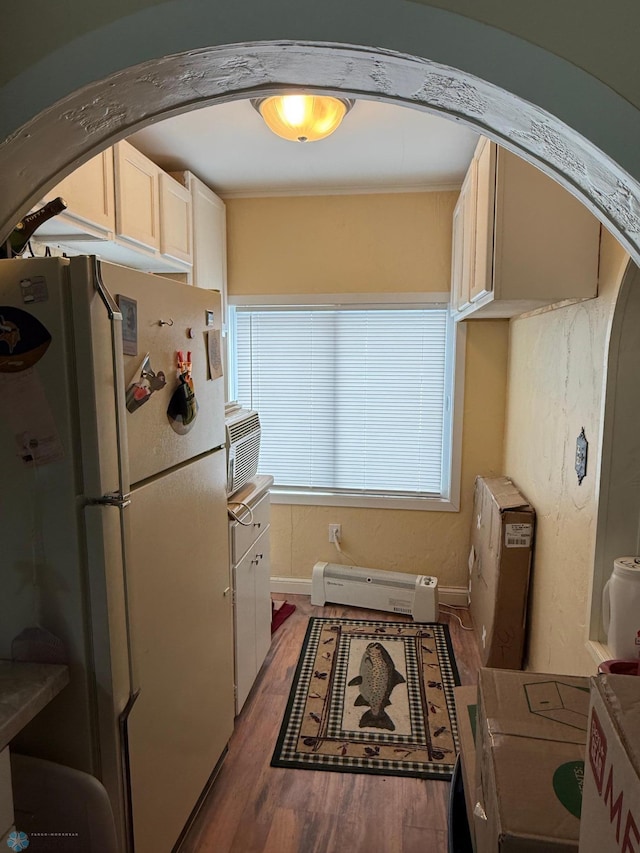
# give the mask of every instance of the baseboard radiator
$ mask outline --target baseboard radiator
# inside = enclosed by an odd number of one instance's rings
[[[376,569],[323,562],[318,562],[313,566],[311,604],[321,606],[327,602],[409,615],[417,622],[428,622],[437,621],[439,612],[438,597],[438,581],[436,577],[393,572]]]

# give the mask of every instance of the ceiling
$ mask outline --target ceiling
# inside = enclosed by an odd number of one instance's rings
[[[166,171],[190,170],[223,197],[240,196],[410,191],[459,189],[479,136],[459,122],[434,116],[416,109],[372,101],[358,100],[334,135],[318,142],[303,144],[285,141],[271,133],[247,99],[196,110],[155,124],[131,136],[130,141]]]

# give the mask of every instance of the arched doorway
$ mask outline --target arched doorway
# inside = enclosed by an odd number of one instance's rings
[[[547,112],[510,92],[451,67],[413,56],[355,46],[289,42],[263,42],[208,48],[156,59],[126,69],[79,89],[32,118],[0,146],[0,240],[4,237],[15,221],[49,188],[84,161],[112,143],[151,122],[202,106],[297,86],[402,104],[441,114],[463,122],[489,136],[548,173],[579,197],[607,226],[636,259],[640,261],[640,185],[590,141]]]
[[[639,264],[640,260],[640,184],[591,141],[534,103],[469,73],[448,65],[406,53],[324,42],[264,41],[206,47],[149,60],[120,70],[74,91],[44,109],[0,143],[0,240],[6,235],[18,217],[69,172],[109,145],[150,123],[200,107],[297,86],[359,98],[379,100],[436,113],[465,124],[499,142],[556,179],[585,203]],[[161,40],[147,51],[147,55],[162,51]],[[141,53],[128,46],[130,56]],[[131,39],[137,38],[134,24]]]
[[[293,84],[356,97],[378,99],[446,115],[479,130],[540,167],[577,195],[607,226],[636,259],[640,259],[640,187],[615,163],[607,159],[596,146],[542,109],[469,74],[438,63],[388,51],[337,45],[272,42],[209,48],[155,60],[132,67],[78,90],[32,119],[0,147],[0,237],[41,194],[86,159],[148,123],[198,107],[275,90]]]

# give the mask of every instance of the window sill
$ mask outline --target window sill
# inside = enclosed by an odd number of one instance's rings
[[[459,504],[449,499],[433,497],[420,498],[413,496],[400,497],[384,496],[370,496],[355,494],[339,494],[328,492],[319,492],[315,493],[299,492],[272,487],[270,491],[271,504],[319,506],[330,506],[383,509],[435,511],[442,512],[459,512]]]

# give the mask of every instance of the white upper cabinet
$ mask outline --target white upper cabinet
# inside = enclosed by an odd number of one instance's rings
[[[227,290],[226,223],[226,208],[224,203],[210,188],[194,175],[189,173],[189,185],[192,200],[194,229],[193,252],[193,283],[199,287],[220,290],[223,300],[223,311],[226,316]]]
[[[161,172],[159,176],[160,184],[160,250],[163,255],[191,264],[192,260],[192,209],[191,194],[188,189],[166,173]]]
[[[472,168],[474,172],[476,193],[474,207],[470,214],[473,220],[474,242],[473,256],[470,261],[471,267],[470,301],[475,302],[493,290],[493,250],[495,207],[495,191],[497,146],[484,138],[478,147],[472,163]]]
[[[121,239],[133,242],[150,249],[160,250],[159,167],[125,140],[115,144],[114,151],[116,213],[116,235]]]
[[[477,200],[476,171],[475,160],[467,172],[453,216],[452,265],[452,289],[451,303],[454,308],[459,311],[464,309],[470,302],[473,283],[474,257],[475,247],[475,211]]]
[[[188,171],[171,173],[190,192],[192,213],[192,251],[193,263],[191,279],[192,284],[202,288],[219,290],[222,297],[223,318],[226,318],[227,302],[226,206],[214,191],[195,175]]]
[[[113,240],[115,227],[114,184],[113,156],[111,149],[107,149],[78,168],[46,195],[42,202],[47,202],[56,197],[61,196],[67,204],[67,210],[42,225],[37,232],[38,240],[44,237],[70,241],[86,239],[97,240]]]
[[[122,141],[86,163],[55,187],[43,201],[62,195],[68,206],[67,210],[44,224],[35,234],[35,248],[44,251],[45,245],[68,254],[95,254],[102,259],[150,272],[190,274],[192,259],[192,217],[191,192],[126,141]]]
[[[597,291],[600,225],[593,215],[564,188],[523,160],[486,139],[480,140],[458,202],[453,222],[452,309],[457,320],[469,317],[510,317],[539,308],[596,297]]]

